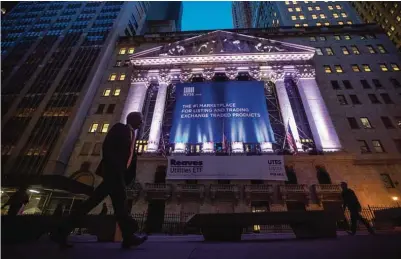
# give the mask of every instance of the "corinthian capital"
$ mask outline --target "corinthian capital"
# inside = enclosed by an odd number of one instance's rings
[[[231,80],[236,80],[234,79],[238,76],[238,72],[236,67],[228,67],[225,69],[225,73],[227,77]]]
[[[253,78],[257,80],[261,80],[262,73],[261,72],[259,67],[251,67],[249,70],[249,75]]]
[[[160,70],[160,71],[158,75],[158,80],[160,83],[164,83],[168,85],[171,83],[171,78],[172,80],[171,75],[169,69],[164,69]]]
[[[185,69],[181,71],[180,76],[180,81],[182,82],[186,82],[190,81],[193,76],[192,71],[188,69]]]
[[[212,80],[212,77],[213,79],[215,73],[213,68],[205,68],[202,73],[203,77],[207,80]]]

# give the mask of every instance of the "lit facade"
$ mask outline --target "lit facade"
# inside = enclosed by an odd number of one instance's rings
[[[386,32],[388,36],[393,42],[400,51],[401,49],[401,2],[364,2],[352,1],[351,3],[360,16],[364,22],[369,23],[376,23],[380,25]]]
[[[324,209],[330,201],[340,203],[340,181],[347,181],[356,192],[363,206],[372,205],[394,206],[392,196],[400,197],[401,165],[401,125],[400,104],[401,77],[399,57],[394,46],[378,26],[372,25],[353,25],[340,28],[293,28],[287,32],[281,29],[255,29],[228,31],[215,31],[204,34],[195,32],[171,33],[121,38],[111,59],[107,63],[109,73],[104,76],[83,126],[69,163],[67,175],[79,170],[83,163],[91,163],[90,171],[94,171],[101,159],[100,148],[109,125],[125,120],[126,114],[132,111],[141,111],[144,115],[144,123],[138,134],[137,150],[139,154],[136,185],[130,186],[129,196],[133,201],[132,213],[146,212],[151,204],[162,203],[164,213],[235,212],[254,211],[257,206],[264,210],[289,210],[300,204],[307,209]],[[290,185],[282,181],[244,180],[166,180],[167,156],[189,155],[200,156],[221,155],[219,148],[220,143],[169,143],[169,134],[173,123],[172,111],[174,107],[174,85],[181,82],[230,81],[264,81],[267,105],[276,143],[231,143],[230,156],[265,155],[283,154]],[[290,128],[298,150],[297,154],[288,156],[288,146],[285,142],[286,124]],[[120,61],[128,59],[132,66],[123,67]],[[125,74],[129,81],[119,81],[120,74]],[[126,52],[135,47],[135,53]],[[97,182],[102,180],[93,175]],[[111,106],[110,112],[104,109]]]

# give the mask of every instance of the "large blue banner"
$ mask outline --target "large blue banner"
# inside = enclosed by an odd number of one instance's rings
[[[186,83],[176,85],[176,104],[174,112],[172,129],[170,135],[170,142],[175,143],[200,143],[209,142],[222,143],[224,138],[229,142],[259,143],[264,142],[275,142],[274,137],[270,123],[265,98],[263,82],[253,81],[230,81],[226,82]]]

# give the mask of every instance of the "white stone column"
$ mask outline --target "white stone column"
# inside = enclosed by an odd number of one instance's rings
[[[337,151],[341,149],[341,144],[331,119],[329,113],[316,82],[315,78],[300,78],[297,84],[298,88],[305,110],[308,120],[315,142],[316,148],[325,151]]]
[[[296,123],[294,116],[289,98],[285,87],[284,78],[281,78],[275,81],[278,100],[279,100],[281,112],[283,118],[283,122],[286,128],[287,126],[288,128],[288,123],[291,130],[294,139],[296,143],[297,148],[299,152],[302,152],[302,146],[299,135]]]
[[[147,82],[143,81],[144,82],[131,82],[131,85],[128,94],[121,117],[120,122],[125,124],[127,115],[131,112],[142,112],[143,107],[145,100],[148,85]]]
[[[165,81],[159,81],[158,93],[157,96],[151,125],[149,137],[148,144],[147,152],[157,152],[159,145],[160,137],[162,129],[162,123],[164,112],[166,100],[168,83]]]

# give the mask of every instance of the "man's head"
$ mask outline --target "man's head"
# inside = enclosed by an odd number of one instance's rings
[[[342,189],[343,190],[349,189],[348,188],[348,186],[346,182],[341,182],[340,185]]]
[[[127,124],[132,126],[133,129],[138,129],[141,125],[143,121],[142,118],[142,114],[139,112],[132,112],[128,114],[127,119]]]

